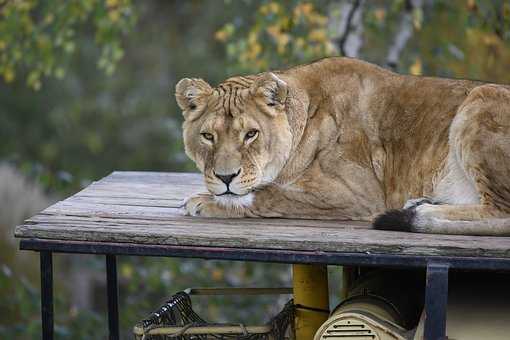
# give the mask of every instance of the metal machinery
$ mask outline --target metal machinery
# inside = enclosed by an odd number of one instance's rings
[[[313,340],[424,340],[424,323],[423,304],[423,274],[416,271],[381,271],[377,270],[368,273],[357,280],[349,291],[347,299],[340,303],[328,319],[319,329]],[[447,331],[448,339],[463,340],[510,340],[510,276],[499,273],[467,273],[463,272],[454,274],[451,282],[447,314]]]

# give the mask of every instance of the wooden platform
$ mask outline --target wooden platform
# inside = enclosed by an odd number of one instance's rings
[[[91,185],[75,195],[52,206],[16,227],[15,237],[26,239],[90,242],[99,243],[184,247],[205,247],[202,249],[228,248],[230,252],[247,249],[269,253],[284,250],[326,255],[330,252],[370,255],[408,255],[418,257],[426,256],[481,258],[497,258],[506,261],[510,259],[510,237],[482,237],[431,235],[371,230],[367,224],[351,222],[283,219],[209,219],[183,216],[179,207],[185,197],[191,194],[205,191],[200,174],[185,173],[115,172],[105,178]]]

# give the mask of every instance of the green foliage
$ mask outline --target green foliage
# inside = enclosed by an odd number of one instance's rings
[[[35,286],[23,275],[15,272],[8,266],[4,264],[0,269],[0,305],[3,306],[0,327],[0,336],[4,339],[10,339],[14,340],[19,339],[39,339],[41,330],[40,309],[40,300],[39,289]],[[54,296],[57,311],[63,307],[69,311],[65,313],[56,313],[55,328],[55,336],[59,339],[81,339],[100,338],[104,331],[107,327],[105,319],[93,311],[77,310],[69,307],[68,295],[56,293]],[[57,293],[63,290],[56,289]],[[62,284],[57,284],[58,288]]]
[[[446,1],[438,1],[434,6],[434,16],[430,13],[425,19],[428,24],[424,24],[422,29],[410,45],[410,49],[416,49],[415,58],[423,60],[423,73],[451,77],[477,79],[493,82],[510,83],[510,75],[508,71],[510,67],[510,4],[505,1],[463,1],[458,3]]]
[[[215,38],[219,41],[225,43],[228,57],[238,66],[237,70],[241,72],[260,72],[270,67],[274,68],[307,61],[334,54],[335,50],[333,45],[328,38],[327,26],[328,20],[324,10],[327,1],[308,2],[290,1],[283,2],[273,1],[262,1],[255,11],[254,22],[248,21],[236,21],[227,23],[215,33]]]
[[[26,279],[18,277],[14,274],[9,266],[3,264],[0,269],[0,290],[3,294],[0,294],[0,304],[2,307],[2,316],[0,326],[0,335],[4,338],[9,339],[34,338],[40,333],[40,318],[38,314],[39,306],[39,298],[38,291]]]
[[[124,43],[125,55],[112,77],[97,71],[94,61],[100,59],[103,50],[96,43],[95,32],[83,30],[77,38],[79,48],[69,60],[66,74],[63,79],[48,78],[43,87],[35,92],[26,86],[24,80],[18,78],[10,83],[0,83],[0,160],[10,162],[41,184],[50,192],[67,195],[114,170],[196,170],[183,152],[181,130],[182,115],[173,98],[173,88],[178,79],[188,76],[201,76],[214,83],[226,78],[227,62],[221,46],[213,39],[214,31],[224,23],[224,14],[229,18],[235,16],[236,7],[226,10],[211,2],[198,5],[194,2],[163,2],[141,3],[136,7],[140,28],[131,32]],[[200,18],[200,25],[189,25],[189,18]]]
[[[98,67],[108,74],[112,74],[118,61],[122,58],[124,52],[121,46],[121,38],[134,26],[135,16],[130,0],[72,0],[68,1],[54,0],[19,0],[15,1],[3,0],[0,3],[0,73],[6,82],[10,83],[15,79],[17,74],[23,74],[26,79],[27,85],[36,90],[41,89],[41,77],[55,77],[60,79],[64,77],[69,60],[77,48],[81,48],[79,33],[87,27],[92,27],[95,33],[95,41],[102,51],[98,61]]]
[[[423,74],[464,78],[472,78],[506,83],[510,82],[510,76],[506,70],[510,69],[510,3],[502,0],[485,1],[479,0],[436,0],[411,10],[413,34],[401,55],[397,71],[419,75]],[[255,8],[249,8],[256,14],[249,20],[242,21],[234,17],[215,33],[216,40],[223,43],[231,64],[229,69],[237,72],[252,73],[270,69],[276,69],[310,61],[338,53],[338,39],[335,35],[335,27],[331,27],[331,17],[337,15],[337,8],[332,6],[342,1],[278,1],[264,0],[256,3]],[[388,51],[400,29],[401,19],[406,10],[407,1],[401,0],[365,1],[363,19],[363,45],[360,52],[360,58],[385,66]]]

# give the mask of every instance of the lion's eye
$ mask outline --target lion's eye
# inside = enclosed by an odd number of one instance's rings
[[[205,133],[201,133],[201,136],[205,139],[212,142],[214,140],[214,136],[210,133],[203,132]]]
[[[248,140],[253,138],[257,136],[259,132],[257,132],[259,131],[254,129],[249,131],[248,131],[245,136],[245,140]]]

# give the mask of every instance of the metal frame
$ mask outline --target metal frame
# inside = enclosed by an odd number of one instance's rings
[[[448,274],[449,266],[441,263],[431,263],[427,266],[425,299],[425,318],[424,339],[446,339],[446,319],[448,291]]]
[[[53,339],[53,334],[54,330],[53,325],[54,321],[53,320],[54,309],[53,304],[53,276],[52,253],[49,251],[40,251],[40,262],[41,284],[41,306],[42,328],[43,339]]]
[[[109,340],[119,340],[118,309],[118,295],[116,261],[116,255],[147,256],[156,256],[209,259],[300,264],[314,264],[360,266],[407,267],[416,267],[427,268],[425,307],[426,315],[425,340],[446,340],[446,313],[448,289],[448,271],[455,268],[477,270],[501,270],[510,271],[510,258],[468,257],[425,256],[390,254],[354,253],[263,249],[251,249],[185,246],[95,242],[68,241],[35,239],[21,239],[20,249],[40,252],[41,262],[41,293],[43,340],[53,340],[53,303],[52,280],[52,252],[63,253],[97,254],[106,255],[109,323]]]
[[[120,340],[119,326],[118,303],[118,284],[116,256],[115,255],[107,254],[106,257],[106,270],[107,288],[108,314],[109,336],[109,340]]]

